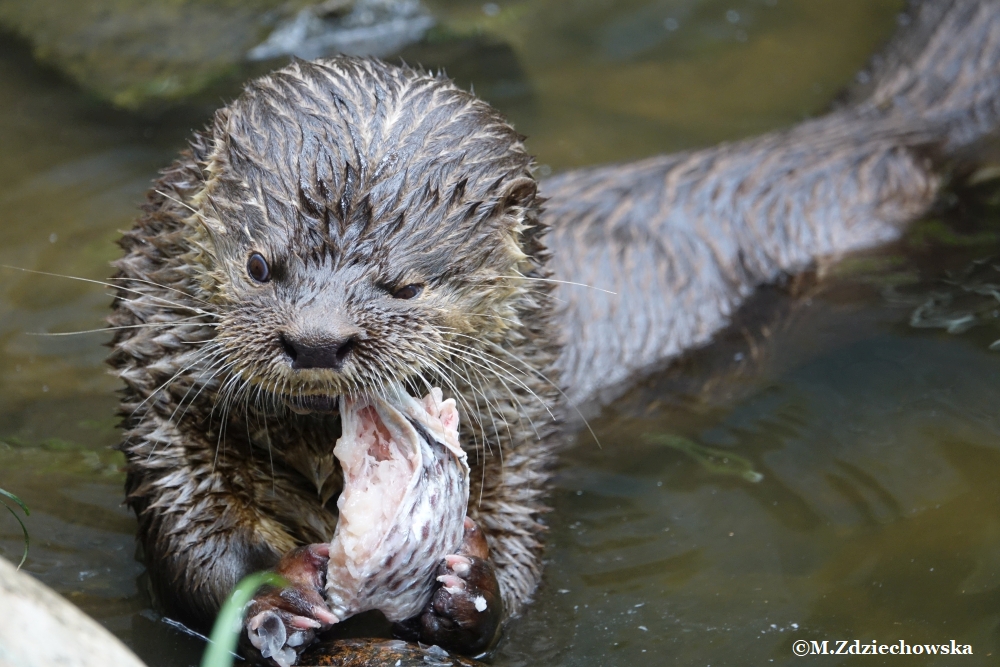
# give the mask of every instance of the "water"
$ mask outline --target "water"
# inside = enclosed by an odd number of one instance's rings
[[[993,664],[1000,606],[1000,425],[998,419],[1000,356],[987,350],[1000,331],[989,323],[958,334],[909,327],[910,314],[934,291],[951,290],[940,278],[1000,249],[1000,217],[988,186],[963,196],[962,204],[918,225],[906,241],[838,266],[824,282],[803,281],[761,293],[718,343],[646,382],[591,420],[602,446],[583,436],[565,455],[556,480],[545,581],[527,615],[510,626],[496,664],[624,665],[669,663],[700,665],[795,664],[791,646],[795,639],[971,644],[975,653],[961,664]],[[819,112],[892,28],[898,1],[530,1],[489,5],[439,0],[433,9],[452,18],[461,39],[412,50],[426,65],[442,64],[511,116],[546,170],[628,159],[755,134]],[[196,664],[202,645],[159,620],[138,582],[142,569],[133,559],[134,519],[122,508],[123,460],[113,451],[116,382],[102,368],[104,335],[41,337],[27,334],[99,328],[109,300],[100,286],[2,269],[0,290],[0,484],[30,504],[31,556],[25,568],[101,621],[155,667]],[[128,226],[150,180],[209,114],[197,107],[150,119],[111,111],[33,63],[25,46],[4,37],[0,49],[0,264],[98,279],[108,276],[118,230]],[[21,547],[18,524],[0,514],[0,553],[17,560]],[[955,664],[959,659],[863,657],[856,664]],[[849,657],[827,656],[809,664],[854,664]],[[764,476],[756,483],[747,480],[746,469]],[[481,27],[500,37],[476,36]]]
[[[770,294],[782,316],[750,345],[738,331],[685,367],[650,381],[596,421],[603,449],[581,442],[566,457],[558,479],[548,575],[538,603],[518,626],[505,653],[513,663],[531,664],[537,651],[553,655],[558,664],[655,664],[730,665],[794,663],[790,646],[795,639],[930,643],[972,644],[977,656],[969,664],[994,664],[997,621],[998,450],[997,386],[1000,359],[986,350],[997,329],[965,337],[910,329],[911,299],[887,300],[885,290],[857,281],[836,281],[805,300]],[[679,434],[715,451],[747,461],[763,480],[754,484],[734,474],[712,472],[688,454],[648,440],[656,433]]]

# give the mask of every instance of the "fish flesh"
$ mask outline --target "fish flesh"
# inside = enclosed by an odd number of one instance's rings
[[[437,568],[446,555],[457,553],[462,542],[469,495],[469,465],[458,438],[459,414],[454,398],[444,399],[440,388],[433,388],[423,399],[414,398],[397,385],[384,396],[343,397],[341,408],[342,434],[333,450],[344,472],[344,488],[338,501],[339,519],[330,548],[326,590],[330,610],[340,621],[359,613],[377,608],[391,621],[403,621],[420,613],[432,595]]]

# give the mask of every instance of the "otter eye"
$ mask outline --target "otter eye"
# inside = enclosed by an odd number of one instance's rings
[[[397,290],[392,294],[393,298],[402,299],[413,299],[422,293],[423,285],[417,284],[410,284],[412,285],[407,285]]]
[[[253,253],[250,257],[247,264],[247,271],[251,278],[257,282],[262,283],[269,281],[270,277],[270,269],[268,264],[264,257],[259,253]]]

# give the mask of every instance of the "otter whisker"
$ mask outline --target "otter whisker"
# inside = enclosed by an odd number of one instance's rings
[[[482,422],[477,410],[473,410],[468,401],[450,377],[440,366],[438,361],[425,355],[417,355],[423,364],[429,367],[435,374],[449,389],[462,407],[469,420],[475,419],[479,427],[478,431],[482,432],[484,429]],[[477,434],[477,429],[473,428],[472,432],[474,452],[476,450],[478,456],[481,449],[484,457],[486,452],[486,442],[480,443]]]
[[[195,361],[191,364],[183,368],[173,377],[161,385],[144,400],[143,403],[166,389],[166,387],[186,371],[192,368],[197,364],[206,361],[211,362],[210,367],[215,365],[218,361],[212,361],[213,357],[220,353],[220,349],[211,351],[206,354],[204,350],[199,351],[201,356],[196,357]],[[179,423],[172,421],[177,410],[183,403],[190,391],[191,387],[187,391],[172,414],[171,413],[170,423]],[[155,453],[156,447],[155,442],[147,457],[147,461]],[[133,411],[132,416],[143,405],[141,404]]]
[[[526,276],[517,272],[516,277],[520,279],[555,284],[561,284],[582,287],[617,296],[617,292],[579,282],[561,280],[549,278],[543,278]]]
[[[441,367],[440,362],[436,362],[435,366],[438,376],[450,386],[466,412],[469,416],[470,424],[477,428],[472,428],[473,447],[478,457],[482,457],[483,462],[493,455],[492,447],[486,435],[486,427],[482,415],[483,411],[479,402],[480,396],[488,402],[488,396],[479,391],[466,373],[465,383],[469,390],[476,405],[475,410],[466,397],[466,393],[461,391],[456,383],[452,380],[447,372]]]
[[[486,406],[486,411],[491,421],[498,444],[501,440],[494,416],[494,409],[495,405],[491,404],[490,399],[483,386],[481,374],[479,377],[479,391],[477,392],[469,374],[470,368],[474,373],[476,369],[467,364],[463,364],[462,371],[466,382],[473,391],[473,395],[476,396],[477,410],[479,410],[479,401],[478,396],[482,396]],[[484,433],[484,443],[486,442]],[[502,449],[500,455],[502,459]],[[493,450],[490,450],[491,455]]]
[[[477,459],[480,463],[481,472],[479,501],[480,506],[482,502],[482,495],[485,488],[487,453],[492,457],[492,447],[489,446],[481,416],[481,409],[479,406],[479,399],[476,389],[472,384],[467,372],[468,366],[464,364],[466,383],[472,391],[477,408],[474,415],[479,425],[479,430],[482,435],[482,445],[481,449],[476,441],[475,434],[477,430],[473,429],[473,435],[475,450],[477,454]],[[498,444],[498,449],[503,449],[499,445],[499,435],[494,422],[494,432],[496,433]],[[487,408],[490,409],[488,397],[484,393],[482,394],[487,403]],[[459,391],[458,396],[464,396]],[[492,414],[490,414],[491,421],[493,419]]]
[[[181,289],[146,279],[122,276],[114,276],[107,279],[115,281],[126,281],[139,283],[157,287],[163,289],[174,292],[208,306],[213,304]]]
[[[174,411],[171,415],[170,420],[171,423],[179,424],[183,418],[187,411],[190,406],[200,393],[200,391],[193,397],[191,402],[189,402],[187,407],[185,407],[184,411],[176,422],[173,421],[177,410],[183,407],[183,401],[186,400],[188,394],[193,386],[193,384],[185,394],[185,397],[181,399]],[[155,452],[157,446],[155,442],[147,456],[147,462],[150,458]]]
[[[535,434],[536,438],[540,439],[541,437],[533,419],[531,419],[530,415],[516,394],[504,380],[502,376],[494,371],[490,374],[498,380],[504,387],[508,394],[520,409],[518,416],[519,420],[522,420],[521,413],[525,413],[528,418],[529,425]],[[482,376],[478,369],[480,365],[467,358],[464,350],[460,351],[456,350],[453,352],[465,363],[473,367],[473,370]],[[483,370],[489,370],[484,367]]]
[[[475,317],[479,317],[497,319],[508,323],[515,327],[521,327],[524,323],[513,319],[503,317],[494,313],[473,313],[465,311],[461,311],[462,316]],[[444,308],[436,308],[434,309],[440,312],[449,313],[454,312]],[[450,329],[453,331],[457,331],[448,327],[442,327],[445,329]]]
[[[227,371],[228,375],[219,388],[217,397],[209,416],[210,423],[217,408],[221,408],[223,417],[220,421],[220,425],[224,425],[224,418],[226,413],[228,402],[231,397],[231,392],[233,388],[240,380],[239,373],[239,369],[234,362],[229,362]]]
[[[272,487],[272,494],[276,494],[276,480],[272,447],[271,438],[269,427],[267,420],[267,411],[258,407],[257,410],[258,415],[262,415],[263,421],[263,430],[266,441],[271,475]],[[275,384],[275,380],[268,380],[268,386]],[[260,392],[258,392],[258,399],[264,398]],[[260,388],[263,392],[263,383]],[[266,397],[266,392],[263,393]]]
[[[485,430],[485,425],[482,420],[482,415],[483,411],[479,401],[479,394],[466,373],[466,383],[472,391],[473,396],[476,406],[474,413],[466,401],[467,409],[474,416],[479,427],[478,430],[482,439],[482,445],[484,461],[487,454],[492,455],[492,449],[489,445]],[[464,397],[464,393],[459,391],[456,386],[456,394]],[[474,446],[478,448],[480,445],[476,442],[474,436]],[[483,396],[484,400],[487,398]]]
[[[183,367],[167,380],[160,385],[154,390],[144,399],[139,403],[129,416],[131,417],[135,415],[137,411],[158,394],[166,387],[188,370],[201,361],[201,357],[196,356],[196,358],[189,364]]]
[[[486,365],[483,370],[492,369],[499,380],[502,376],[501,373],[520,386],[529,392],[550,415],[555,421],[555,417],[545,402],[518,377],[513,373],[517,368],[505,363],[480,349],[467,346],[460,346],[466,350],[466,354],[471,354]],[[476,362],[469,360],[470,364]]]
[[[201,216],[200,212],[189,204],[158,189],[154,188],[154,192],[188,209],[196,215]]]
[[[522,403],[514,391],[499,374],[494,373],[492,374],[502,385],[510,397],[517,405],[520,409],[518,412],[518,419],[520,423],[523,419],[523,415],[527,416],[529,424],[537,439],[541,438],[537,427]],[[469,362],[463,356],[463,361]]]
[[[504,353],[522,365],[530,373],[541,379],[553,388],[564,398],[566,404],[570,406],[582,421],[585,426],[599,448],[602,448],[600,441],[589,422],[584,416],[577,406],[571,403],[568,397],[560,386],[549,379],[546,375],[530,364],[502,346],[491,346],[491,348]],[[457,333],[453,335],[464,337],[482,343],[477,338],[463,334]],[[500,360],[494,357],[499,362]]]
[[[233,405],[237,402],[238,396],[244,387],[248,385],[249,379],[242,379],[240,369],[236,368],[227,380],[223,388],[225,397],[222,402],[223,406],[220,421],[220,428],[216,446],[215,457],[213,461],[213,471],[217,465],[220,452],[223,450],[229,423],[229,415],[231,414]],[[243,381],[242,385],[240,382],[241,378]]]
[[[51,337],[66,336],[115,331],[120,330],[180,326],[206,326],[215,327],[220,325],[217,323],[203,323],[192,321],[201,315],[192,316],[192,317],[170,322],[160,322],[97,328],[93,329],[83,330],[68,332],[24,332],[25,335],[44,337]]]
[[[499,413],[499,406],[495,404],[491,406],[489,397],[486,394],[483,384],[483,376],[473,367],[471,367],[473,371],[478,377],[480,388],[480,392],[484,397],[489,415],[498,444],[498,451],[500,462],[501,486],[504,482],[503,447],[500,445],[501,439],[493,412],[494,406]],[[486,466],[482,465],[482,481],[480,489],[480,497],[479,502],[482,503],[482,495],[485,485],[485,480]],[[507,428],[509,435],[510,429],[508,423]],[[466,369],[471,368],[467,364]],[[471,379],[469,383],[471,387]]]
[[[485,363],[495,371],[501,371],[505,373],[507,377],[527,391],[536,399],[554,421],[558,421],[548,406],[530,387],[508,370],[498,363],[478,354],[479,350],[467,346],[463,346],[467,354],[471,354],[476,358]],[[455,347],[456,351],[460,348]],[[474,363],[470,359],[470,363]]]
[[[198,378],[194,378],[191,385],[185,395],[178,404],[178,407],[171,416],[171,422],[176,412],[183,404],[191,390],[195,385],[200,383],[201,386],[189,403],[180,417],[178,423],[182,420],[190,407],[198,397],[211,382],[217,374],[217,370],[226,364],[225,350],[220,346],[208,353],[205,360],[209,364],[203,370],[201,374]],[[206,380],[202,381],[206,373],[212,372],[212,375]]]
[[[517,273],[516,275],[510,276],[497,276],[485,279],[479,284],[488,285],[494,281],[507,279],[512,280],[526,280],[547,283],[558,284],[562,284],[581,287],[598,291],[617,296],[617,293],[606,289],[583,283],[547,278],[532,277]]]
[[[79,281],[99,285],[118,290],[129,292],[155,300],[169,306],[192,311],[205,316],[215,317],[215,314],[195,307],[169,301],[169,300],[144,292],[97,280],[37,270],[29,269],[8,265],[0,265],[0,268],[4,268],[33,274]]]

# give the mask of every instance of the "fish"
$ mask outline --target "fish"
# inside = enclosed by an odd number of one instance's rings
[[[434,387],[421,399],[410,395],[398,385],[381,395],[343,396],[341,408],[342,433],[333,451],[344,472],[344,488],[338,500],[339,518],[331,543],[325,593],[330,610],[340,621],[368,610],[380,610],[390,622],[402,621],[420,614],[434,591],[438,567],[447,555],[457,553],[462,543],[469,496],[469,465],[458,435],[460,415],[454,398],[444,399],[441,389]]]

